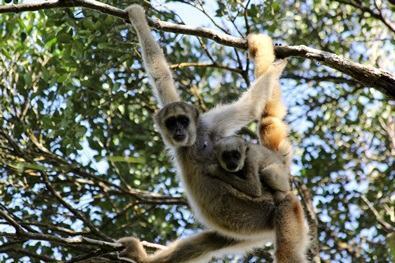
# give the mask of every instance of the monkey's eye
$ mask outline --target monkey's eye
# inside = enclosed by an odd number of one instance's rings
[[[175,117],[171,117],[165,120],[165,124],[166,128],[170,130],[176,126],[177,119]]]
[[[232,158],[236,159],[240,159],[241,155],[239,151],[232,150],[234,151],[230,151],[230,154]]]
[[[229,159],[230,155],[229,156],[229,152],[223,152],[221,156],[222,158],[222,160],[226,160]]]
[[[189,124],[189,119],[188,117],[184,115],[181,115],[177,117],[177,121],[184,127],[187,127]]]

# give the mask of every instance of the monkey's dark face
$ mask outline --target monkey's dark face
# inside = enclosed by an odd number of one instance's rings
[[[194,144],[196,140],[196,132],[197,124],[199,113],[197,109],[193,106],[183,102],[175,102],[167,105],[159,111],[155,118],[156,122],[158,125],[161,131],[163,139],[170,145],[175,147],[190,146]]]
[[[242,138],[235,136],[231,136],[222,139],[215,143],[215,151],[217,159],[221,167],[225,170],[229,172],[235,172],[239,171],[243,169],[246,156],[247,147],[246,144]]]
[[[175,115],[177,116],[172,116],[166,119],[165,121],[165,125],[170,134],[172,134],[172,137],[175,142],[183,142],[186,138],[188,135],[188,129],[190,122],[190,120],[188,116],[184,115]]]
[[[226,151],[222,152],[221,158],[223,163],[225,167],[223,167],[224,169],[229,171],[232,172],[238,171],[240,166],[241,158],[241,153],[237,150],[229,150],[231,151]]]

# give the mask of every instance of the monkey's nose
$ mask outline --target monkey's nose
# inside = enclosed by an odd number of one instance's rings
[[[227,165],[226,165],[228,170],[233,171],[237,169],[237,163],[230,162],[232,163],[227,163]]]
[[[186,136],[183,134],[177,134],[173,136],[174,140],[179,141],[183,141],[184,140]]]

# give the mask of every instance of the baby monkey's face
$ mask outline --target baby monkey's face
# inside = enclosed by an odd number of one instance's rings
[[[215,154],[218,162],[223,169],[229,172],[236,172],[241,170],[244,166],[246,156],[247,146],[244,140],[237,136],[230,136],[221,139],[215,143]]]

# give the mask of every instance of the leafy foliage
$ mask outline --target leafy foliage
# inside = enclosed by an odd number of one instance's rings
[[[111,16],[81,8],[46,10],[16,14],[1,14],[0,22],[0,209],[13,216],[16,221],[35,232],[66,238],[81,235],[92,238],[103,238],[94,228],[112,238],[133,235],[145,240],[163,244],[180,236],[188,235],[200,228],[182,197],[183,190],[180,186],[160,138],[153,126],[152,114],[157,110],[141,62],[136,36],[123,21]],[[382,262],[391,260],[390,246],[394,249],[394,240],[383,223],[394,226],[395,128],[394,105],[378,92],[367,88],[333,70],[307,60],[292,58],[283,79],[284,98],[289,107],[288,119],[296,152],[294,170],[297,180],[311,191],[319,223],[320,258],[325,261]],[[269,1],[261,2],[219,1],[196,2],[169,1],[163,5],[154,4],[147,15],[167,21],[191,23],[188,12],[199,14],[204,25],[235,35],[245,36],[249,32],[265,32],[281,43],[309,46],[342,55],[362,64],[371,64],[394,72],[393,32],[379,19],[364,11],[342,1]],[[252,65],[244,52],[195,37],[156,32],[156,36],[171,64],[186,62],[212,62],[214,67],[174,67],[174,76],[184,98],[205,110],[220,102],[230,101],[238,96],[253,80]],[[6,262],[34,262],[39,259],[65,261],[77,256],[91,253],[91,247],[85,244],[78,248],[55,242],[13,238],[14,227],[0,218],[0,260]],[[91,226],[60,200],[81,212],[91,222]],[[378,12],[370,1],[361,1],[360,5]],[[130,3],[122,1],[106,1],[120,8]],[[261,258],[258,254],[244,259],[245,262],[255,262]],[[391,14],[393,5],[383,7]],[[171,4],[173,12],[165,8]],[[56,196],[50,186],[61,196]]]

